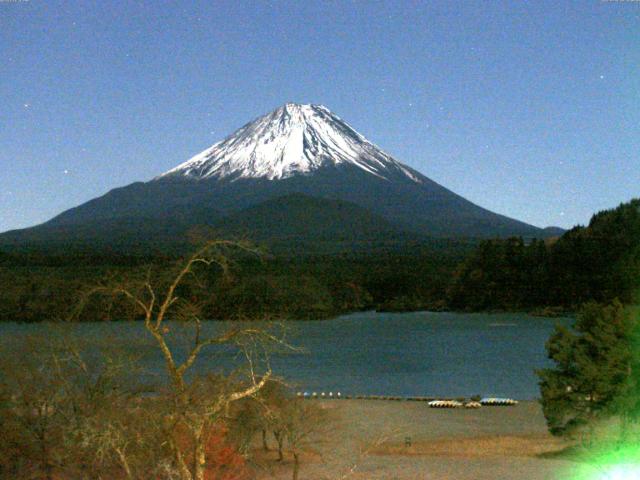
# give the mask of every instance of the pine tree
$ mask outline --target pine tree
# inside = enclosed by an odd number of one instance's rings
[[[591,430],[597,420],[618,415],[626,422],[637,418],[637,361],[632,348],[637,332],[635,317],[617,300],[606,306],[591,302],[585,305],[579,315],[573,330],[559,326],[546,344],[549,358],[555,362],[555,368],[541,370],[537,372],[541,380],[540,384],[543,410],[550,432],[556,435],[570,435],[582,429]]]

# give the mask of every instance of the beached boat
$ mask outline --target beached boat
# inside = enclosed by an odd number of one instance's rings
[[[519,401],[509,398],[505,398],[487,397],[481,399],[480,402],[482,405],[491,406],[508,406],[517,405]]]
[[[429,407],[434,408],[458,408],[463,406],[463,403],[455,400],[435,400],[428,402]]]

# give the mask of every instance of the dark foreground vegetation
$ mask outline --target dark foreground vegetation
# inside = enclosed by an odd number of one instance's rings
[[[306,319],[325,318],[352,311],[372,309],[392,311],[428,310],[515,310],[551,314],[577,310],[586,301],[611,302],[615,297],[626,303],[634,301],[636,281],[640,276],[640,200],[633,201],[594,215],[588,226],[574,228],[559,238],[545,241],[516,238],[484,241],[479,244],[468,241],[404,244],[351,251],[342,249],[321,253],[310,245],[306,254],[304,246],[263,250],[264,255],[237,257],[225,277],[213,272],[200,283],[192,282],[183,286],[183,293],[201,304],[206,318],[279,318]],[[170,276],[182,256],[178,253],[128,256],[122,253],[102,252],[0,252],[0,321],[36,321],[66,318],[84,290],[106,278],[134,278],[151,271],[158,275]],[[127,319],[136,313],[106,301],[96,303],[82,315],[85,320]]]
[[[269,467],[268,461],[286,461],[295,480],[302,466],[300,454],[312,434],[316,440],[327,426],[327,414],[314,403],[296,398],[281,380],[269,378],[266,382],[264,371],[255,384],[239,370],[232,375],[216,373],[190,380],[181,387],[168,379],[153,389],[141,385],[135,357],[131,352],[115,348],[103,339],[98,345],[71,336],[57,337],[49,331],[40,336],[24,338],[20,344],[0,351],[0,475],[2,479],[82,479],[144,480],[153,479],[208,480],[248,480],[255,477],[256,469]],[[265,452],[270,450],[278,454],[267,457]]]
[[[640,322],[640,311],[637,306],[625,306],[617,300],[609,304],[588,303],[583,306],[572,329],[558,326],[547,343],[548,356],[554,362],[554,366],[537,372],[540,378],[541,404],[550,434],[569,440],[566,448],[554,455],[558,457],[599,466],[606,478],[618,478],[617,472],[626,472],[626,465],[636,466],[640,456],[640,366],[639,358]],[[619,478],[637,478],[637,472],[629,471]]]
[[[561,436],[590,433],[598,422],[613,417],[619,418],[620,438],[627,442],[627,436],[640,419],[640,364],[638,351],[640,336],[640,310],[635,306],[625,306],[617,300],[607,305],[590,302],[583,306],[572,330],[559,325],[547,343],[548,357],[555,362],[555,367],[539,371],[543,409],[551,433]]]

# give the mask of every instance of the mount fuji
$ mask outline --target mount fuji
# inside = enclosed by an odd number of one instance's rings
[[[311,240],[361,242],[399,241],[429,237],[484,238],[516,235],[541,238],[550,236],[550,232],[487,210],[459,196],[384,152],[324,106],[288,103],[242,127],[229,136],[185,162],[147,182],[138,182],[122,187],[65,212],[36,227],[0,234],[0,246],[77,245],[134,247],[159,246],[183,242],[188,231],[199,225],[212,226],[220,235],[239,235],[258,240],[289,242]]]

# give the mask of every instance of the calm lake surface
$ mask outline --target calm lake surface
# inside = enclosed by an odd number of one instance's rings
[[[368,394],[414,396],[507,396],[519,399],[535,399],[539,394],[534,370],[551,365],[546,358],[544,345],[556,324],[571,325],[572,319],[548,319],[519,314],[474,314],[419,312],[396,314],[368,312],[349,315],[326,321],[301,321],[287,323],[289,342],[304,348],[305,352],[282,352],[271,355],[274,373],[285,378],[299,391],[338,392],[355,395]],[[125,351],[138,355],[147,375],[159,377],[163,364],[141,323],[125,322],[77,324],[73,326],[53,327],[42,324],[0,324],[0,340],[14,346],[21,335],[51,330],[64,335],[71,333],[98,346],[108,336]],[[231,367],[235,363],[243,360],[227,349],[207,352],[195,366],[201,372]],[[205,329],[212,331],[228,328],[226,322],[208,322]]]

